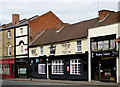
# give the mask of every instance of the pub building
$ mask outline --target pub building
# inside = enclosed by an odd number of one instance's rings
[[[97,21],[96,17],[95,19],[85,21],[74,24],[64,26],[64,27],[58,30],[55,28],[48,30],[44,30],[34,41],[30,43],[29,50],[29,59],[34,62],[33,65],[33,77],[43,79],[41,78],[54,79],[60,79],[65,80],[63,79],[72,80],[88,80],[88,49],[89,45],[88,42],[89,42],[87,37],[88,35],[88,29],[97,22]],[[37,64],[36,62],[36,58],[39,62]],[[43,59],[46,61],[41,61],[39,60]],[[84,27],[85,26],[87,27]]]

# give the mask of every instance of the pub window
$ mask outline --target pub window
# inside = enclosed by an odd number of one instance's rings
[[[111,39],[113,40],[110,40],[110,49],[115,49],[115,39]]]
[[[40,53],[42,57],[43,55],[43,46],[40,46]]]
[[[77,41],[77,51],[82,51],[81,44],[81,40]]]
[[[74,60],[70,60],[70,74],[81,75],[81,63],[80,59],[72,59]]]
[[[56,60],[52,61],[52,74],[64,74],[64,64],[62,60]]]
[[[8,31],[8,38],[11,38],[11,31]]]
[[[38,74],[45,74],[45,64],[38,64]]]

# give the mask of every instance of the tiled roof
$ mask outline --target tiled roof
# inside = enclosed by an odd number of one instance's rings
[[[119,17],[120,12],[114,12],[116,13],[112,13],[108,15],[109,16],[105,18],[107,19],[102,20],[104,21],[99,22],[98,18],[96,18],[89,20],[80,22],[75,24],[69,25],[68,25],[63,28],[58,32],[57,33],[55,27],[54,29],[46,30],[40,37],[33,42],[32,43],[30,46],[36,46],[46,44],[52,43],[65,41],[75,39],[83,38],[88,36],[88,29],[94,28],[98,27],[103,26],[114,24],[120,22],[120,15]],[[120,37],[117,39],[120,40]]]
[[[120,22],[120,11],[113,13],[111,13],[105,18],[106,19],[102,21],[97,23],[93,26],[94,28],[97,27],[109,25]]]
[[[88,35],[88,29],[92,27],[98,20],[98,18],[94,18],[96,19],[93,19],[85,21],[70,25],[65,26],[59,30],[57,31],[56,32],[56,28],[51,29],[49,30],[45,30],[45,32],[39,36],[39,38],[34,41],[30,46],[40,45],[52,43],[64,41],[69,40],[81,38],[86,38]]]
[[[41,32],[42,30],[46,30],[54,28],[59,28],[59,30],[62,26],[59,25],[67,25],[65,24],[51,11],[48,12],[40,16],[33,20],[31,20],[29,21],[30,35],[32,38],[33,39],[35,39],[36,36],[40,34],[37,32]]]

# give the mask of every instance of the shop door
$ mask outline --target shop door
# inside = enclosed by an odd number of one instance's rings
[[[116,75],[116,62],[115,58],[108,59],[106,58],[101,58],[100,63],[101,67],[100,65],[100,71],[99,69],[100,75],[100,80],[103,81],[115,81]]]

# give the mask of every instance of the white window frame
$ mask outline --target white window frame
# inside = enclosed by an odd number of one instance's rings
[[[11,56],[11,48],[12,47],[8,46],[8,56]]]
[[[64,65],[63,60],[56,60],[52,61],[52,74],[64,74]],[[54,69],[54,66],[58,68],[56,69]],[[56,64],[56,62],[57,62],[57,63]],[[54,70],[55,70],[55,71],[54,72]]]
[[[81,52],[82,52],[82,41],[80,40],[77,40],[76,43],[77,47],[76,45],[76,52]],[[78,42],[80,41],[81,45],[78,45]],[[78,48],[79,47],[81,47],[81,50],[79,51]]]
[[[45,64],[38,64],[38,74],[46,74],[45,71],[46,67],[45,69]],[[41,69],[41,67],[42,67],[42,68]],[[44,67],[44,68],[43,69],[43,67]],[[44,70],[41,70],[42,69]]]
[[[40,54],[42,57],[44,53],[43,49],[43,46],[40,46]]]
[[[20,28],[20,32],[22,36],[23,34],[23,28]]]
[[[72,59],[72,60],[70,60],[70,73],[71,75],[81,75],[81,62],[80,59]],[[75,65],[77,65],[77,72],[75,71]],[[74,66],[72,67],[73,64]],[[77,61],[76,63],[75,61]],[[78,61],[80,61],[80,63]],[[78,65],[80,65],[79,67]],[[72,71],[74,71],[72,72]],[[73,61],[74,61],[74,62]],[[74,68],[74,69],[73,69]],[[80,69],[79,68],[80,68]]]
[[[11,31],[8,31],[8,38],[11,38]]]

